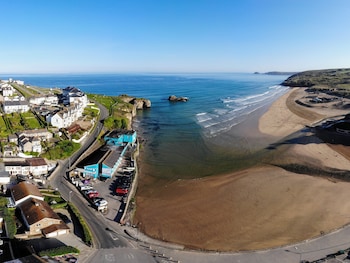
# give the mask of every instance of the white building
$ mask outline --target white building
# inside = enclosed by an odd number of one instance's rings
[[[20,97],[19,100],[11,100],[7,97],[5,97],[5,99],[3,103],[3,110],[5,114],[8,114],[16,112],[19,113],[26,112],[30,110],[29,104],[25,99],[24,97]]]
[[[84,108],[86,107],[88,103],[88,99],[86,94],[79,89],[74,87],[67,87],[62,90],[63,99],[63,103],[67,105],[68,103],[69,105],[76,104],[81,104],[81,107]]]
[[[35,152],[40,153],[42,152],[42,148],[40,139],[37,137],[28,137],[22,136],[18,138],[19,143],[18,143],[20,147],[22,152]]]
[[[5,171],[9,172],[11,175],[15,175],[20,174],[28,176],[32,175],[35,176],[47,175],[48,173],[48,166],[46,162],[43,158],[37,157],[39,158],[4,158],[5,167]]]
[[[26,130],[19,132],[16,133],[16,134],[18,138],[22,136],[29,137],[36,137],[41,138],[39,139],[43,141],[50,140],[53,136],[53,134],[46,129],[36,129],[32,130]]]
[[[58,105],[58,103],[59,99],[58,99],[57,95],[51,94],[47,94],[49,95],[39,96],[33,97],[29,99],[29,103],[32,105],[41,105],[54,106]]]
[[[46,120],[48,122],[53,126],[59,128],[66,128],[73,124],[76,121],[82,116],[83,110],[80,106],[81,105],[74,105],[61,110],[47,115]]]
[[[1,85],[0,83],[0,90],[2,91],[2,95],[5,97],[6,97],[10,96],[9,97],[13,96],[14,92],[14,88],[10,85],[6,83],[2,83]]]

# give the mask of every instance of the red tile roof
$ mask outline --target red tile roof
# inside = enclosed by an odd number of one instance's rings
[[[14,186],[11,190],[11,193],[14,200],[16,202],[28,196],[35,196],[40,198],[38,199],[43,199],[43,196],[37,187],[33,184],[27,181],[23,181]]]
[[[33,198],[24,202],[19,206],[25,218],[29,225],[32,225],[46,218],[50,219],[54,219],[59,221],[59,223],[63,223],[62,222],[60,218],[45,201],[37,200]]]

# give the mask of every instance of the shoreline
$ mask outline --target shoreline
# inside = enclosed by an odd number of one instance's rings
[[[255,125],[260,134],[250,129],[251,137],[268,138],[277,143],[275,148],[263,151],[261,162],[251,167],[235,172],[194,179],[184,179],[171,182],[159,182],[154,186],[155,181],[149,176],[141,176],[137,198],[137,209],[134,221],[143,233],[157,239],[182,245],[191,249],[223,251],[241,251],[271,248],[299,242],[339,228],[349,223],[349,219],[345,216],[350,207],[350,193],[348,193],[348,183],[321,177],[287,171],[281,167],[288,164],[300,164],[306,167],[317,166],[350,171],[350,162],[345,149],[340,155],[335,147],[330,147],[318,140],[308,132],[299,131],[304,127],[328,116],[337,115],[345,110],[325,108],[307,109],[292,101],[306,96],[304,88],[293,88],[286,94],[276,100],[255,124],[247,124],[247,128]],[[283,139],[291,137],[293,142],[283,143]],[[157,192],[146,188],[151,186],[157,187]],[[140,174],[144,173],[142,163]],[[301,138],[305,141],[300,143]]]

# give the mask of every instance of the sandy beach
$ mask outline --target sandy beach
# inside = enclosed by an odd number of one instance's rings
[[[249,135],[256,140],[268,138],[268,147],[264,150],[262,160],[250,168],[235,172],[196,179],[170,181],[162,182],[146,175],[148,171],[142,171],[141,163],[139,188],[137,195],[137,208],[134,222],[146,234],[155,238],[184,245],[188,248],[223,251],[237,251],[263,249],[289,244],[312,238],[342,227],[350,222],[350,184],[332,177],[331,171],[350,171],[350,151],[347,146],[325,144],[304,127],[314,124],[325,118],[347,114],[347,111],[330,103],[308,107],[299,102],[307,101],[307,94],[304,88],[294,88],[274,102],[266,112],[258,118],[250,121],[249,128],[253,122],[257,129],[254,135]],[[298,167],[297,171],[287,167]],[[148,190],[153,189],[156,184],[157,191]],[[243,125],[240,129],[245,130]]]

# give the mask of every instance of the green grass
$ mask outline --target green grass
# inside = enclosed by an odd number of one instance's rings
[[[6,138],[10,133],[11,135],[11,129],[8,128],[6,122],[5,124],[4,116],[1,116],[0,119],[0,137],[2,138]]]
[[[36,116],[31,112],[27,112],[25,113],[21,113],[20,115],[22,124],[25,128],[26,129],[40,129],[41,127],[41,126]]]
[[[34,95],[24,87],[26,86],[24,86],[13,83],[11,85],[23,96],[26,98],[30,98],[30,97]]]
[[[331,89],[342,89],[340,88],[349,89],[350,87],[350,68],[344,68],[342,69],[337,69],[317,70],[313,70],[301,72],[293,75],[283,82],[282,84],[287,86],[298,87],[316,87],[324,89],[324,88]]]
[[[7,114],[7,116],[6,116],[9,121],[12,130],[17,132],[18,131],[23,131],[25,129],[23,125],[22,126],[22,121],[21,117],[19,113],[10,113],[12,114]]]
[[[120,101],[120,99],[116,96],[109,96],[94,94],[87,94],[87,95],[89,99],[97,102],[101,104],[106,107],[106,108],[110,110],[114,104]]]
[[[58,142],[55,146],[49,148],[48,151],[43,154],[42,153],[42,157],[46,158],[50,160],[60,159],[64,159],[69,157],[80,148],[80,144],[79,143],[75,143],[71,141],[67,140],[66,140]]]
[[[14,238],[15,233],[16,235],[17,230],[15,222],[15,208],[8,208],[6,207],[7,203],[7,201],[6,197],[0,197],[0,216],[1,214],[4,218],[4,220],[6,223],[8,233],[7,233],[9,238],[11,239]]]
[[[107,129],[127,128],[129,124],[128,118],[125,115],[132,112],[134,106],[130,103],[124,102],[122,98],[124,97],[128,97],[127,95],[115,96],[109,96],[94,94],[88,94],[89,99],[90,99],[99,103],[106,107],[109,111],[110,116],[105,120],[104,125]]]
[[[40,251],[39,254],[40,257],[47,256],[51,257],[60,256],[71,254],[79,254],[80,252],[78,249],[71,246],[63,246],[59,247],[51,249]]]

